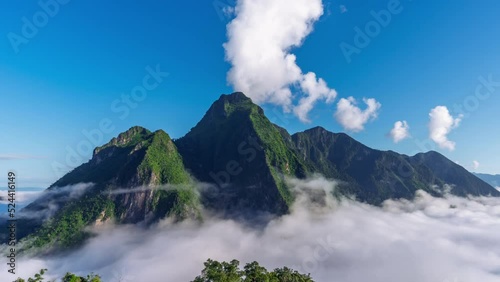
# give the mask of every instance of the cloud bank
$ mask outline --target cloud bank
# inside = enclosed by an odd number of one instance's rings
[[[453,117],[450,113],[447,107],[443,106],[436,106],[429,114],[430,119],[429,128],[430,138],[442,149],[447,149],[451,151],[455,150],[456,143],[448,139],[448,135],[451,131],[459,126],[462,119],[462,115],[457,117]]]
[[[333,101],[337,94],[335,90],[329,88],[324,80],[317,77],[314,72],[304,73],[297,64],[295,55],[291,53],[292,49],[301,46],[304,40],[313,31],[313,25],[323,13],[322,0],[276,0],[272,1],[264,0],[239,0],[234,11],[236,16],[227,26],[227,34],[228,40],[224,45],[227,61],[233,65],[227,76],[228,81],[236,91],[242,91],[257,103],[270,103],[282,106],[285,111],[292,111],[302,122],[309,122],[308,114],[318,101],[323,100],[328,103]],[[292,95],[292,88],[297,95]],[[298,104],[293,102],[298,98]]]
[[[367,108],[363,110],[357,106],[357,101],[352,97],[348,97],[347,99],[343,98],[338,101],[337,106],[337,110],[334,116],[336,119],[346,130],[354,132],[359,132],[363,130],[366,123],[377,118],[378,117],[378,113],[381,107],[381,104],[372,98],[367,99],[363,97],[363,101],[367,106]]]
[[[410,136],[409,130],[410,128],[407,122],[408,121],[397,121],[394,125],[393,129],[390,131],[389,136],[393,139],[394,143],[398,143],[405,139],[409,138]]]
[[[289,180],[299,197],[290,214],[273,220],[264,229],[254,229],[230,220],[208,218],[202,225],[190,222],[174,225],[162,224],[147,231],[131,226],[106,226],[96,229],[98,236],[94,238],[83,248],[67,256],[19,261],[19,275],[27,276],[46,266],[52,275],[61,276],[67,271],[85,274],[93,271],[102,275],[105,281],[190,281],[202,271],[204,261],[208,258],[223,260],[237,259],[244,263],[256,260],[268,268],[290,266],[302,272],[310,272],[317,282],[341,281],[346,282],[417,282],[428,281],[451,282],[497,282],[500,278],[500,198],[475,198],[467,199],[454,197],[434,198],[420,191],[414,201],[387,201],[381,208],[347,200],[339,202],[330,197],[328,192],[336,188],[336,183],[320,177],[306,180]],[[323,202],[317,195],[323,195]]]

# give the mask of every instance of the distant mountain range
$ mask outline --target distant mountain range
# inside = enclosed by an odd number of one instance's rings
[[[476,176],[489,184],[494,187],[500,187],[500,175],[494,175],[478,173],[475,173]]]
[[[371,149],[343,133],[333,133],[318,127],[291,135],[285,129],[271,123],[261,108],[242,93],[221,96],[209,109],[199,123],[180,139],[174,141],[162,129],[155,132],[136,126],[120,134],[108,143],[95,149],[91,160],[70,172],[49,187],[40,198],[21,211],[26,217],[18,221],[18,237],[23,238],[24,248],[63,249],[77,245],[88,237],[85,227],[113,219],[116,223],[150,224],[167,217],[177,222],[188,218],[202,220],[201,208],[230,217],[258,214],[282,215],[288,213],[295,195],[287,184],[286,177],[304,178],[318,174],[341,181],[342,185],[335,192],[337,196],[345,196],[374,205],[380,205],[384,200],[401,198],[412,199],[418,189],[439,197],[448,192],[460,196],[500,196],[500,192],[465,169],[436,152],[431,152],[408,156],[389,151],[382,151]]]

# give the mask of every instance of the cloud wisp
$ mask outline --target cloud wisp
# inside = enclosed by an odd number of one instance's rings
[[[79,183],[77,184],[60,187],[53,187],[32,195],[32,198],[28,199],[32,202],[32,210],[22,210],[17,214],[18,218],[38,218],[43,220],[52,217],[59,209],[63,205],[67,202],[81,197],[86,191],[95,185],[92,183]]]
[[[22,206],[33,201],[39,197],[40,197],[42,191],[27,191],[17,190],[15,195],[15,199],[16,205]],[[0,191],[0,205],[6,205],[10,203],[7,199],[8,199],[8,190],[3,190],[5,191]]]
[[[160,190],[169,191],[183,189],[188,189],[192,188],[190,185],[186,184],[181,184],[183,185],[177,184],[176,185],[170,184],[163,184],[165,185],[149,186],[140,186],[132,188],[115,188],[111,190],[106,190],[102,192],[102,194],[107,195],[117,195],[121,194],[140,193],[149,191],[154,190]],[[204,187],[209,185],[210,184],[200,183],[196,185],[199,187]]]
[[[500,198],[459,198],[451,196],[443,198],[434,198],[423,192],[419,192],[413,201],[388,201],[380,208],[349,200],[338,201],[333,199],[330,192],[337,184],[321,177],[305,180],[289,179],[299,197],[290,214],[273,220],[264,228],[254,229],[234,221],[208,217],[203,223],[186,222],[179,224],[160,224],[155,228],[147,230],[132,226],[102,226],[95,230],[98,235],[81,249],[66,256],[41,259],[24,259],[19,261],[21,276],[31,274],[46,266],[52,275],[59,276],[68,271],[85,274],[93,271],[102,275],[105,281],[190,281],[199,274],[207,257],[222,260],[238,259],[243,263],[256,260],[268,268],[289,266],[303,272],[310,272],[317,282],[329,282],[333,276],[339,281],[352,282],[416,282],[427,281],[494,282],[500,280],[500,241],[498,237],[500,230]]]
[[[480,163],[478,161],[474,160],[472,163],[472,166],[474,170],[476,170],[480,167]]]
[[[312,32],[314,23],[323,15],[323,6],[321,0],[297,0],[293,1],[281,0],[270,1],[264,0],[239,0],[234,11],[236,16],[227,26],[227,34],[228,40],[224,45],[227,61],[231,63],[232,67],[227,75],[228,82],[233,86],[236,91],[242,91],[257,103],[269,103],[281,106],[287,112],[291,111],[303,122],[310,122],[308,115],[318,101],[324,100],[328,103],[333,102],[337,95],[336,91],[328,87],[326,82],[322,78],[318,78],[314,72],[304,73],[297,64],[296,57],[292,52],[293,48],[300,47],[307,36]]]
[[[14,160],[19,160],[36,159],[44,159],[47,157],[41,156],[30,155],[18,154],[0,154],[0,160],[5,160],[9,161]]]

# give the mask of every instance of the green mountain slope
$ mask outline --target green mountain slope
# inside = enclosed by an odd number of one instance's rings
[[[56,244],[63,247],[69,247],[79,243],[89,235],[82,230],[87,226],[92,225],[111,219],[118,223],[152,222],[165,217],[171,217],[178,221],[187,218],[198,218],[200,214],[197,194],[190,176],[184,168],[182,159],[168,134],[160,130],[153,133],[141,127],[133,127],[103,146],[96,148],[90,161],[74,169],[48,188],[42,197],[25,208],[22,213],[41,213],[53,206],[57,206],[57,211],[45,221],[38,219],[27,219],[20,225],[25,228],[20,231],[20,238],[32,234],[27,240],[31,246],[44,247]],[[66,188],[79,183],[93,183],[80,197],[71,197]]]
[[[265,117],[263,110],[242,93],[236,93],[229,95],[223,95],[213,104],[199,123],[185,136],[175,141],[184,160],[186,166],[198,180],[215,184],[218,188],[205,195],[205,204],[210,207],[222,211],[229,211],[248,210],[269,212],[277,214],[286,213],[293,200],[293,195],[284,182],[283,175],[291,175],[297,177],[304,177],[307,171],[306,167],[288,145],[279,130]]]

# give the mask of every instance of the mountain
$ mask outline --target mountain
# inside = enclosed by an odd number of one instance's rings
[[[285,183],[284,176],[305,177],[307,173],[307,168],[284,139],[279,129],[272,124],[264,114],[263,110],[242,93],[236,93],[229,95],[222,95],[209,109],[199,123],[183,137],[175,141],[183,158],[185,165],[198,180],[215,184],[216,188],[204,194],[204,204],[219,211],[228,212],[262,211],[277,214],[282,214],[286,213],[293,200],[293,195]]]
[[[332,133],[320,127],[317,127],[292,135],[291,138],[295,148],[303,161],[312,165],[315,171],[320,173],[327,177],[342,180],[345,184],[339,187],[339,194],[355,196],[357,200],[377,205],[388,199],[395,198],[404,198],[411,199],[414,195],[416,190],[423,190],[435,196],[440,196],[449,190],[453,194],[461,196],[472,195],[487,195],[500,196],[499,192],[458,165],[436,152],[421,153],[411,157],[390,151],[382,151],[371,149],[343,133]]]
[[[451,186],[451,193],[455,195],[464,197],[469,195],[474,196],[500,196],[500,193],[490,185],[471,173],[461,166],[443,156],[436,152],[432,151],[427,153],[420,153],[413,157],[417,163],[421,164],[431,169],[434,174],[445,183]]]
[[[374,150],[364,145],[343,133],[333,133],[319,127],[292,135],[291,137],[296,149],[304,161],[312,163],[314,170],[328,177],[343,180],[348,184],[340,187],[340,193],[346,195],[354,195],[358,200],[379,205],[385,200],[393,198],[404,198],[411,199],[417,190],[423,190],[435,196],[439,196],[447,192],[460,196],[473,195],[487,195],[500,196],[498,192],[486,183],[473,175],[463,168],[436,152],[421,153],[411,157],[390,151],[384,151]]]
[[[494,175],[478,173],[475,173],[476,176],[489,184],[494,187],[500,187],[500,175]]]
[[[288,213],[295,195],[287,184],[286,177],[303,178],[321,174],[328,178],[340,180],[341,184],[335,192],[336,196],[348,196],[370,204],[379,205],[387,199],[412,198],[419,189],[439,197],[449,192],[459,196],[500,196],[500,192],[437,152],[430,152],[409,156],[390,151],[382,151],[371,149],[343,133],[333,133],[319,127],[290,135],[285,129],[271,123],[260,108],[241,92],[223,95],[213,103],[200,121],[182,138],[173,141],[163,130],[152,132],[137,125],[120,134],[105,145],[95,148],[91,159],[64,176],[44,191],[42,196],[18,213],[18,236],[25,248],[66,248],[81,244],[89,235],[85,227],[98,225],[111,220],[118,224],[140,224],[146,227],[164,218],[177,222],[189,218],[201,221],[201,209],[205,208],[220,214],[236,218],[252,219],[259,215],[282,215]],[[7,228],[2,228],[0,233],[4,242]]]
[[[41,197],[22,210],[21,217],[25,214],[25,219],[19,219],[19,238],[35,233],[30,243],[35,247],[50,246],[56,243],[64,247],[79,244],[88,234],[83,231],[86,226],[99,224],[104,221],[112,219],[118,223],[150,223],[169,216],[177,220],[199,217],[199,205],[194,186],[190,176],[185,169],[181,158],[175,145],[167,134],[161,130],[153,132],[141,127],[132,127],[101,147],[95,148],[92,159],[71,171],[48,188]],[[40,217],[45,212],[55,208],[54,214]],[[35,213],[38,217],[26,216]]]
[[[411,159],[407,156],[401,155],[391,151],[385,152],[371,149],[343,133],[332,133],[320,127],[311,129],[292,135],[292,140],[304,161],[312,163],[314,170],[329,178],[342,180],[345,184],[339,187],[339,194],[355,196],[358,200],[374,204],[380,204],[385,200],[391,198],[411,198],[416,190],[422,189],[436,195],[436,191],[430,188],[434,185],[441,185],[445,184],[437,179],[428,168],[419,166],[415,167],[411,164]],[[397,174],[404,169],[411,171],[411,177],[403,177]]]

